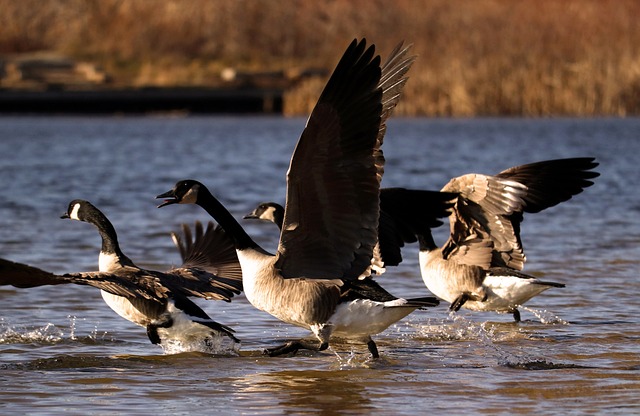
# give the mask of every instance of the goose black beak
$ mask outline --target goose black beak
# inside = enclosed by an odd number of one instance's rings
[[[179,203],[179,201],[175,195],[174,191],[172,190],[171,190],[157,196],[156,195],[156,199],[166,198],[162,203],[157,206],[157,208],[160,208],[169,205]]]
[[[70,219],[70,217],[68,213],[66,212],[65,212],[59,217],[62,219]]]
[[[259,218],[254,212],[250,212],[252,213],[247,214],[242,218],[244,219],[259,219]]]

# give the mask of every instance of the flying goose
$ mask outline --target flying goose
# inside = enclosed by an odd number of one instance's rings
[[[164,341],[190,342],[207,341],[221,335],[227,336],[235,342],[239,342],[230,328],[214,321],[188,297],[228,301],[241,291],[241,272],[230,242],[219,229],[214,229],[211,223],[206,232],[196,225],[196,241],[192,243],[190,232],[183,241],[174,234],[174,240],[180,249],[185,263],[180,267],[164,272],[143,269],[135,265],[120,249],[115,228],[103,213],[88,201],[76,199],[70,202],[68,209],[61,217],[90,223],[98,229],[102,239],[102,245],[99,257],[99,271],[61,276],[63,279],[72,278],[72,283],[86,284],[100,288],[102,296],[107,305],[123,318],[146,328],[148,337],[153,344],[160,344]],[[218,270],[220,277],[205,270]],[[220,263],[212,259],[212,255],[218,256]]]
[[[428,289],[439,298],[451,303],[450,310],[457,311],[462,307],[476,311],[492,311],[512,313],[516,322],[521,321],[518,307],[542,292],[552,287],[564,287],[564,284],[540,280],[521,272],[526,260],[520,234],[520,225],[523,219],[523,213],[536,213],[568,200],[594,183],[590,180],[600,175],[592,170],[598,165],[593,158],[572,158],[543,161],[509,168],[494,176],[478,174],[469,174],[454,178],[443,187],[442,191],[460,194],[450,217],[450,235],[442,247],[437,246],[430,231],[419,233],[419,260],[423,279]]]
[[[311,330],[320,343],[301,340],[291,341],[281,346],[265,350],[265,354],[273,356],[295,352],[300,349],[320,351],[327,349],[332,336],[360,339],[366,342],[372,357],[380,356],[371,336],[382,331],[417,308],[437,305],[435,297],[408,300],[391,297],[372,281],[358,279],[369,268],[376,243],[379,211],[379,187],[384,160],[380,148],[384,134],[381,118],[392,100],[383,100],[383,89],[405,84],[404,75],[414,58],[405,58],[407,49],[397,49],[390,61],[393,66],[385,71],[386,78],[381,78],[380,57],[374,55],[374,46],[366,47],[366,40],[352,42],[335,69],[309,118],[292,157],[287,177],[287,195],[283,226],[277,251],[274,256],[261,248],[204,185],[194,180],[180,180],[171,190],[156,197],[166,199],[159,207],[177,203],[190,203],[200,205],[213,217],[233,240],[242,269],[244,292],[251,304],[285,322]]]

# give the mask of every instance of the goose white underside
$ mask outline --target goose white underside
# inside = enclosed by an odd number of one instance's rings
[[[198,323],[198,321],[206,321],[201,318],[193,317],[175,307],[173,302],[169,300],[166,310],[170,315],[173,323],[169,328],[158,328],[157,332],[161,340],[161,346],[166,353],[175,353],[191,351],[196,351],[219,354],[237,351],[239,345],[225,334],[214,330],[205,325]],[[154,323],[156,317],[148,315],[132,304],[130,300],[125,297],[115,295],[101,290],[102,296],[107,305],[119,315],[129,321],[146,328],[149,324]]]
[[[306,312],[297,305],[279,304],[273,300],[281,297],[281,291],[292,290],[286,286],[295,284],[278,275],[273,266],[275,257],[251,250],[238,251],[238,257],[243,271],[243,284],[245,296],[253,306],[268,313],[281,320],[290,324],[311,330],[321,341],[329,341],[330,337],[366,339],[385,330],[391,325],[407,316],[417,308],[413,306],[404,306],[407,302],[404,298],[388,302],[380,302],[364,299],[359,299],[337,305],[336,309],[327,322],[313,325],[305,321]]]
[[[236,250],[241,267],[242,273],[243,291],[248,301],[255,307],[259,309],[274,314],[270,311],[269,305],[264,300],[264,294],[258,286],[262,280],[268,282],[276,278],[274,270],[275,257],[261,253],[251,249],[245,250]],[[278,279],[282,279],[280,276]]]
[[[101,289],[101,294],[103,299],[108,306],[121,317],[127,320],[143,327],[146,327],[151,321],[150,317],[134,306],[128,298],[112,294]]]
[[[192,317],[176,307],[173,302],[169,302],[167,310],[173,321],[173,325],[168,328],[158,328],[157,331],[161,341],[161,346],[165,352],[171,354],[175,353],[196,351],[217,354],[237,353],[239,345],[224,333],[217,331],[197,322],[200,321],[205,321],[201,318]]]
[[[513,276],[499,276],[489,275],[484,278],[483,286],[487,294],[487,298],[486,302],[469,301],[465,303],[464,307],[471,310],[484,311],[510,312],[515,308],[525,303],[535,296],[550,288],[552,286],[541,284],[535,279],[530,279]]]
[[[522,305],[535,296],[550,288],[552,286],[537,283],[537,279],[530,279],[519,277],[502,275],[498,276],[492,275],[487,275],[484,280],[482,286],[487,296],[486,301],[476,301],[468,300],[462,307],[470,310],[477,311],[511,312],[517,307]],[[425,280],[428,289],[436,296],[450,303],[454,302],[461,292],[454,290],[443,282],[444,278],[439,276],[428,276]]]
[[[413,306],[403,306],[408,302],[404,299],[398,299],[394,301],[386,302],[379,302],[366,299],[358,299],[345,303],[341,303],[325,325],[324,328],[329,327],[331,330],[329,335],[341,338],[368,339],[372,335],[379,334],[395,323],[407,316],[417,308]],[[326,331],[317,331],[321,328],[309,328],[321,339],[326,335]]]

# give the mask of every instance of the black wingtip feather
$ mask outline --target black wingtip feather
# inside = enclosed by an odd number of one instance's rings
[[[525,203],[524,212],[536,213],[570,199],[594,184],[593,180],[601,174],[592,170],[599,165],[593,157],[572,158],[548,160],[524,165],[516,166],[499,173],[497,177],[506,178],[523,184],[528,187]]]

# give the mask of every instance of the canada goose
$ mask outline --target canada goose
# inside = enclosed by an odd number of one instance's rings
[[[552,287],[565,287],[560,283],[543,281],[521,272],[524,266],[525,258],[520,232],[524,212],[535,213],[568,200],[593,184],[590,180],[600,175],[592,170],[598,165],[593,158],[570,158],[544,161],[513,167],[493,176],[469,174],[453,178],[441,191],[458,193],[459,197],[450,217],[450,236],[442,247],[437,246],[430,231],[418,235],[420,251],[419,256],[422,277],[428,289],[439,298],[451,303],[450,310],[457,311],[462,307],[476,311],[492,311],[512,313],[516,322],[521,321],[518,307],[540,293]]]
[[[233,240],[242,269],[244,292],[251,304],[287,323],[310,329],[320,342],[292,341],[264,352],[272,356],[295,352],[300,348],[320,351],[327,349],[331,336],[361,339],[366,342],[373,357],[379,356],[375,342],[371,338],[418,307],[437,305],[435,297],[410,300],[379,297],[379,287],[372,280],[359,282],[359,278],[370,266],[376,240],[379,210],[379,186],[384,161],[380,148],[384,134],[381,117],[386,108],[382,98],[380,58],[374,55],[374,45],[366,49],[366,40],[351,44],[336,67],[310,116],[292,157],[287,177],[287,197],[283,229],[276,255],[269,254],[256,243],[222,204],[199,182],[192,180],[179,181],[171,190],[156,197],[166,199],[159,207],[177,203],[192,203],[200,205],[214,218]],[[404,75],[413,59],[404,59],[404,48],[388,62],[394,62],[387,85],[404,85]]]
[[[438,306],[438,299],[431,297],[408,299],[398,298],[388,293],[372,279],[352,275],[348,277],[321,278],[294,268],[293,272],[298,274],[288,278],[286,266],[279,266],[295,249],[290,251],[281,244],[276,256],[269,254],[260,247],[245,233],[235,239],[238,255],[243,271],[244,292],[248,300],[256,307],[286,322],[309,329],[321,341],[320,345],[303,341],[293,341],[279,347],[265,350],[265,354],[275,356],[303,349],[322,351],[327,348],[331,337],[363,339],[375,359],[379,357],[376,345],[370,336],[381,332],[418,308]],[[222,213],[218,211],[222,206],[204,185],[194,180],[182,180],[170,191],[157,197],[169,198],[159,206],[177,203],[194,203],[204,208],[226,229],[234,227],[233,223]],[[304,259],[313,265],[322,260],[312,252]],[[294,264],[297,268],[302,268],[304,264]],[[240,225],[232,219],[240,230]]]
[[[233,263],[235,253],[228,248],[233,247],[226,237],[220,237],[221,230],[214,230],[211,223],[206,234],[197,228],[197,237],[195,243],[188,243],[173,236],[181,251],[186,264],[163,273],[138,267],[120,250],[115,228],[103,213],[87,201],[77,199],[70,202],[67,211],[60,217],[91,223],[98,229],[102,239],[102,245],[99,257],[99,272],[64,275],[74,277],[73,283],[84,283],[100,288],[102,296],[107,305],[122,317],[145,328],[152,344],[160,344],[164,341],[176,341],[181,342],[206,341],[223,334],[238,343],[232,329],[214,321],[197,305],[188,298],[192,296],[209,299],[230,301],[234,294],[240,293],[241,274],[238,263]],[[215,261],[207,256],[203,248],[220,256],[219,270],[225,277],[214,275],[204,270],[217,268]],[[190,233],[185,240],[191,241]]]

